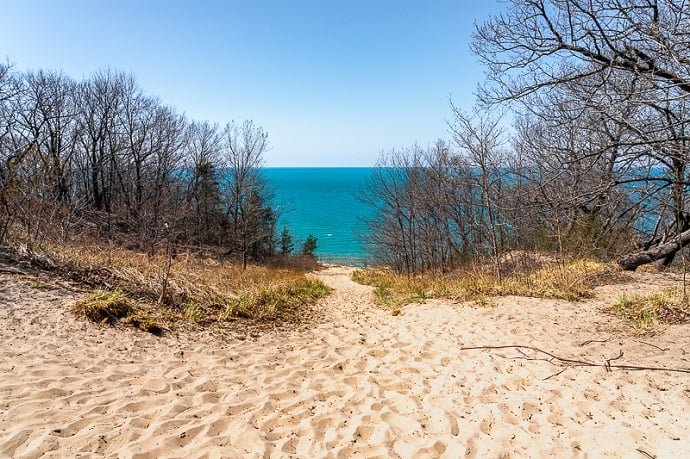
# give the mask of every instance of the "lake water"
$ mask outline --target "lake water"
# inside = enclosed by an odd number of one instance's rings
[[[366,216],[370,210],[369,206],[358,200],[357,195],[371,173],[372,168],[263,168],[262,172],[274,192],[274,202],[282,214],[279,221],[278,234],[282,231],[283,225],[288,227],[295,243],[295,250],[299,250],[304,240],[312,233],[317,239],[317,249],[316,254],[321,261],[327,262],[360,265],[365,263],[367,256],[361,237],[367,229],[360,219]]]

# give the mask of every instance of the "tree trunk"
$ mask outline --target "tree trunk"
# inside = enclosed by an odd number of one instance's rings
[[[623,256],[618,261],[619,266],[623,269],[633,271],[638,267],[644,264],[650,263],[667,257],[672,254],[674,254],[690,242],[690,230],[680,233],[674,241],[661,244],[648,250]]]

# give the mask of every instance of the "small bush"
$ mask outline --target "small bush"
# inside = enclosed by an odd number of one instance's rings
[[[302,250],[303,255],[311,257],[315,257],[315,253],[317,248],[317,243],[318,239],[313,235],[309,234],[306,240],[303,245]]]

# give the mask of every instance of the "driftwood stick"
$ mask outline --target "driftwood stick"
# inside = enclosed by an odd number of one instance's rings
[[[525,349],[544,354],[568,366],[604,367],[609,371],[612,369],[616,369],[634,371],[661,371],[685,373],[690,374],[690,368],[676,368],[660,367],[642,366],[622,364],[612,364],[611,362],[623,357],[622,350],[618,356],[607,360],[602,364],[587,361],[560,357],[552,353],[536,347],[524,345],[502,345],[500,346],[482,346],[462,347],[458,349],[462,351],[480,350],[515,349],[519,351]]]

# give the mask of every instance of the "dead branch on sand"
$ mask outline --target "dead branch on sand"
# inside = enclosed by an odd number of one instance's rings
[[[623,353],[621,350],[618,355],[612,358],[606,359],[604,363],[599,363],[576,359],[564,358],[539,348],[525,345],[502,345],[500,346],[483,346],[461,347],[460,351],[479,350],[517,349],[522,355],[522,357],[511,357],[514,359],[539,360],[546,361],[553,364],[559,364],[567,367],[558,373],[545,379],[548,379],[561,373],[570,367],[604,367],[608,372],[614,369],[634,371],[664,371],[671,372],[690,373],[690,368],[674,368],[662,367],[642,366],[611,363],[623,357]],[[521,350],[530,350],[550,357],[549,359],[543,358],[533,358],[528,356]]]

